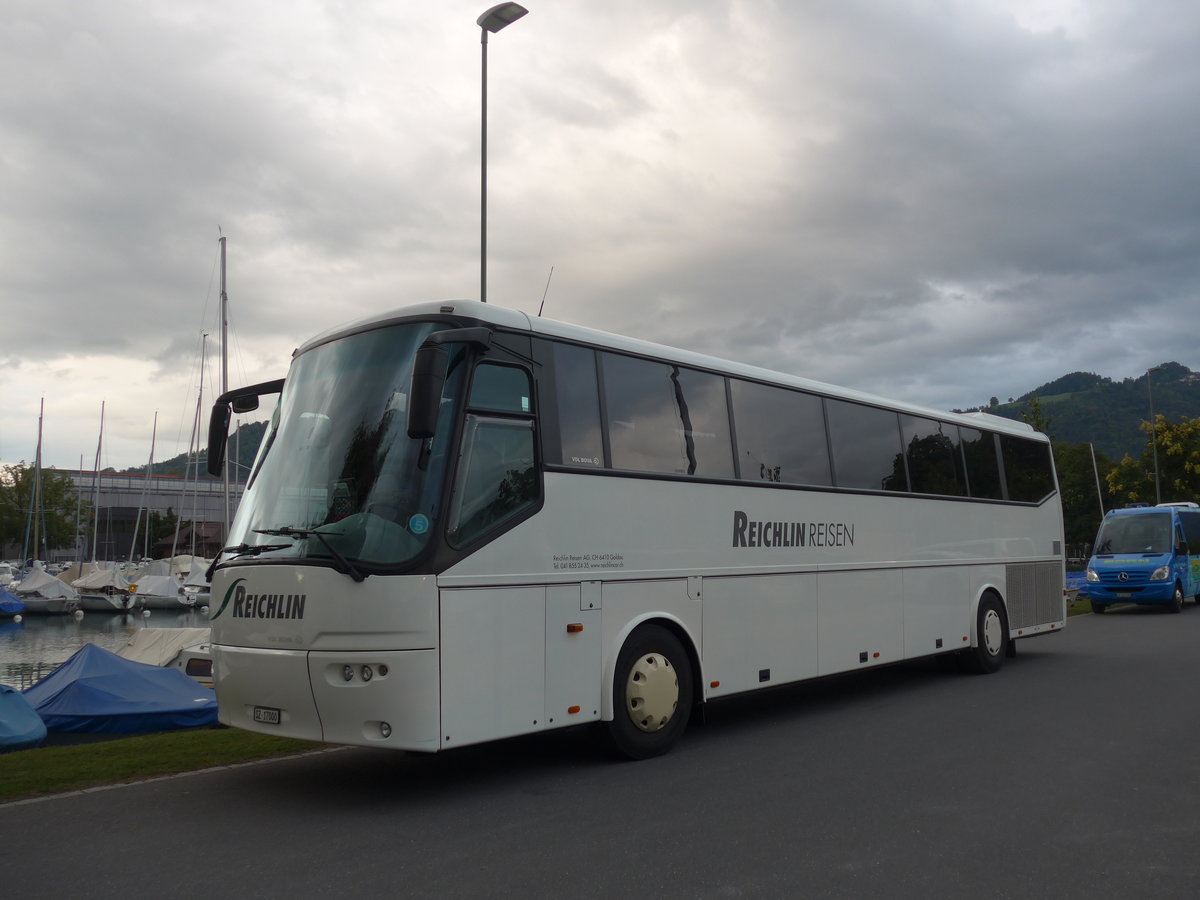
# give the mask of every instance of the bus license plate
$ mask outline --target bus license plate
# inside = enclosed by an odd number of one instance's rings
[[[281,710],[277,708],[254,706],[252,713],[253,722],[275,725],[280,724]]]

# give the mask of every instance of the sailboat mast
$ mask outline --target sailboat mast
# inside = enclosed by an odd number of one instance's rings
[[[97,562],[97,547],[99,527],[99,472],[101,460],[105,407],[105,401],[102,401],[99,436],[94,467],[93,518],[92,562]]]
[[[192,429],[180,498],[180,511],[177,518],[171,553],[172,565],[177,552],[180,527],[182,522],[183,504],[186,498],[188,483],[192,470],[193,456],[196,452],[197,440],[202,403],[207,341],[208,333],[202,333],[202,346],[200,366],[199,387],[195,411],[193,416]],[[199,472],[197,459],[196,464],[192,506],[192,516],[191,525],[194,550],[194,537],[198,508],[198,486]]]
[[[226,238],[222,235],[220,239],[220,270],[221,350],[221,378],[219,396],[228,391],[228,297],[226,289]],[[227,541],[230,523],[230,461],[226,452],[223,468],[223,496],[224,508],[223,529],[221,537],[222,547]]]
[[[39,558],[41,518],[39,511],[41,503],[41,472],[42,436],[44,409],[44,397],[40,402],[37,446],[35,456],[34,476],[30,488],[30,503],[22,559]],[[32,531],[32,543],[29,542]]]
[[[149,459],[137,516],[130,546],[128,561],[133,562],[137,544],[137,538],[143,512],[146,508],[146,502],[152,473],[156,435],[157,415],[157,410],[154,415],[152,430],[152,440]],[[148,543],[149,521],[149,515],[147,510],[146,535],[146,543]]]

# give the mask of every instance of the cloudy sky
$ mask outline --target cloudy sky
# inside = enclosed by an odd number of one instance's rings
[[[1016,396],[1071,370],[1127,378],[1170,359],[1200,370],[1197,316],[1200,279],[1200,7],[1191,0],[839,0],[607,0],[528,0],[531,14],[489,40],[489,301],[535,313],[550,279],[545,315],[946,409]],[[252,0],[234,6],[187,0],[5,0],[0,22],[0,461],[33,460],[40,399],[45,398],[44,461],[60,467],[91,466],[105,402],[104,467],[144,464],[158,411],[158,460],[187,449],[197,399],[202,332],[218,333],[218,228],[228,239],[232,385],[282,376],[294,346],[326,327],[415,301],[478,297],[480,48],[476,19],[488,2]]]

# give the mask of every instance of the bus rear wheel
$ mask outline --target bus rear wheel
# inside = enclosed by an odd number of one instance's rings
[[[616,753],[631,759],[645,759],[665,753],[678,741],[686,727],[693,702],[694,692],[692,673],[688,656],[678,638],[665,628],[657,625],[645,625],[635,630],[626,641],[618,657],[613,684],[613,720],[608,725],[608,738]]]
[[[996,671],[1002,666],[1010,640],[1006,615],[1003,605],[995,594],[987,594],[981,599],[977,612],[976,632],[977,636],[977,645],[963,650],[962,662],[968,671],[978,674],[988,674]]]

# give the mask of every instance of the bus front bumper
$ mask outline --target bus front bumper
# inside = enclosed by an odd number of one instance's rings
[[[251,731],[313,741],[431,752],[439,748],[439,701],[438,654],[436,650],[377,651],[348,652],[279,650],[213,645],[214,686],[218,701],[218,716],[221,723]]]

